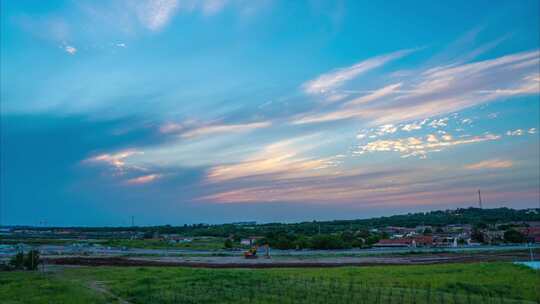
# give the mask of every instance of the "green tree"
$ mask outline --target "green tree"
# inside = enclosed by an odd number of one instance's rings
[[[473,229],[473,230],[471,234],[471,238],[476,241],[482,243],[484,243],[485,239],[484,240],[484,235],[482,231],[478,229]]]
[[[315,249],[338,249],[351,248],[350,244],[346,244],[340,236],[330,235],[318,235],[313,237],[312,242],[312,247]]]
[[[370,235],[366,240],[366,245],[370,246],[371,245],[372,245],[378,242],[382,239],[380,236],[376,235]]]
[[[231,239],[229,238],[227,238],[224,243],[224,248],[229,249],[231,249],[233,247],[233,243]]]
[[[504,240],[509,243],[521,243],[525,242],[525,237],[523,234],[516,230],[510,229],[511,230],[507,230],[504,234]]]
[[[38,250],[30,250],[27,254],[24,260],[24,265],[27,270],[36,270],[38,266],[40,263],[40,254]]]
[[[22,269],[24,266],[24,253],[22,252],[18,252],[16,255],[11,258],[9,264],[16,269]]]

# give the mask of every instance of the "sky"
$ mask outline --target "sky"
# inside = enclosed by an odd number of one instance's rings
[[[363,218],[421,211],[478,206],[477,189],[481,189],[484,207],[538,208],[540,199],[539,128],[540,58],[539,1],[358,1],[196,0],[32,1],[0,1],[0,98],[0,223],[7,225],[23,224],[47,226],[130,225],[132,215],[136,225],[218,223],[252,220],[260,222],[283,222]]]

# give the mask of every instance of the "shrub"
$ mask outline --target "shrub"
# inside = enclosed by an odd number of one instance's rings
[[[344,243],[341,237],[332,235],[319,235],[321,236],[317,236],[313,237],[312,242],[312,247],[315,249],[341,249],[351,247]]]
[[[22,252],[20,252],[18,253],[10,259],[9,265],[16,269],[23,269],[24,267],[24,253]]]
[[[38,250],[30,250],[27,254],[24,260],[24,265],[27,270],[36,270],[40,262],[40,254]]]
[[[37,268],[40,263],[40,254],[38,250],[30,250],[25,256],[23,252],[20,252],[16,254],[16,255],[12,257],[9,263],[9,265],[15,269],[17,269],[36,270]]]
[[[504,239],[506,242],[513,243],[523,243],[525,240],[525,236],[518,231],[511,229],[512,230],[507,230],[504,234]]]

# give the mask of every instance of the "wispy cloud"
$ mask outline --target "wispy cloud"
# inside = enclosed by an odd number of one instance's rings
[[[64,45],[64,49],[68,54],[73,55],[77,52],[77,50],[74,46],[68,45],[66,45],[65,47]]]
[[[167,25],[179,7],[179,0],[148,0],[146,1],[141,1],[133,2],[136,3],[136,11],[140,22],[147,28],[153,31],[161,30],[165,25]]]
[[[415,171],[405,170],[366,170],[331,176],[302,177],[293,179],[277,180],[264,180],[264,183],[239,184],[232,184],[218,190],[213,193],[199,198],[198,200],[225,203],[294,202],[316,204],[338,204],[343,203],[352,204],[357,207],[411,205],[409,206],[432,205],[438,203],[445,203],[468,202],[474,197],[479,183],[486,183],[483,189],[490,189],[489,193],[498,197],[513,197],[504,193],[510,192],[509,186],[513,188],[512,177],[497,175],[479,177],[475,174],[461,170],[452,171],[447,168],[433,168],[428,171],[418,167]],[[513,195],[538,197],[538,191],[525,188],[512,192]]]
[[[187,127],[183,125],[178,123],[170,122],[168,122],[163,124],[159,127],[159,131],[164,134],[173,133],[177,133],[185,129]]]
[[[301,86],[306,94],[325,94],[342,86],[346,82],[355,78],[362,74],[379,67],[389,62],[400,58],[412,52],[412,50],[403,50],[385,55],[374,57],[357,63],[349,67],[339,69],[332,72],[321,75],[315,79],[308,81]]]
[[[401,129],[401,130],[409,132],[422,129],[423,125],[429,120],[425,119],[421,121],[410,122],[412,123],[404,124]]]
[[[292,124],[316,123],[354,118],[370,122],[375,125],[382,124],[405,122],[452,113],[477,105],[503,98],[540,93],[540,76],[537,71],[540,65],[540,51],[533,51],[517,53],[492,59],[469,63],[460,62],[428,68],[413,72],[399,83],[385,86],[366,95],[337,101],[339,105],[333,108],[322,107],[302,115],[298,115],[292,119]],[[354,66],[324,75],[303,85],[304,90],[310,94],[323,94],[331,91],[333,95],[342,93],[337,89],[345,82],[366,71],[365,67],[378,66],[390,60],[393,54],[383,60],[377,57]],[[432,121],[432,127],[443,127],[445,121]],[[419,126],[410,125],[407,129]]]
[[[266,122],[261,122],[241,124],[231,124],[211,125],[199,127],[185,132],[180,136],[187,138],[196,137],[205,135],[209,135],[221,133],[232,133],[247,132],[271,126],[271,122],[265,121]],[[167,133],[178,131],[182,129],[179,125],[168,124],[161,128],[162,132]]]
[[[161,177],[161,175],[159,174],[150,174],[148,175],[140,176],[135,178],[129,179],[126,182],[127,184],[132,185],[137,185],[144,184],[152,182]]]
[[[537,129],[535,128],[529,128],[528,130],[526,129],[522,129],[508,130],[505,134],[508,136],[522,136],[528,134],[536,134]]]
[[[442,151],[442,150],[453,146],[467,144],[496,140],[500,139],[499,135],[488,134],[480,136],[467,137],[455,139],[450,135],[445,135],[440,138],[433,134],[429,134],[424,137],[412,137],[373,141],[359,146],[355,154],[360,154],[379,152],[396,152],[400,154],[402,158],[413,156],[424,158],[430,153]]]
[[[318,113],[311,113],[306,115],[302,115],[294,120],[293,120],[292,124],[301,124],[314,123],[347,119],[362,115],[363,111],[360,105],[371,102],[392,94],[401,86],[401,83],[389,85],[369,93],[369,94],[353,99],[343,104],[336,110]]]
[[[448,117],[443,117],[445,118],[436,119],[431,121],[428,125],[434,128],[437,128],[446,127],[448,123],[449,119]]]
[[[109,165],[115,168],[119,173],[123,173],[124,169],[127,167],[126,163],[126,159],[134,155],[144,153],[136,150],[126,150],[115,153],[111,154],[107,153],[94,156],[83,161],[87,163],[104,163]]]
[[[361,129],[357,135],[357,139],[374,139],[391,135],[395,135],[402,138],[404,135],[411,136],[408,134],[421,134],[426,135],[426,132],[432,131],[436,131],[436,134],[428,134],[426,139],[432,141],[440,135],[443,140],[447,140],[453,138],[447,131],[449,125],[463,124],[462,121],[468,119],[460,119],[458,114],[455,113],[446,117],[438,118],[428,118],[421,120],[398,124],[386,124],[374,127]],[[426,126],[431,127],[420,131]],[[466,129],[460,128],[459,130],[463,131]],[[429,130],[434,128],[435,130]]]
[[[476,163],[470,164],[465,166],[466,169],[472,170],[493,169],[502,169],[509,168],[513,166],[513,162],[509,160],[493,159],[491,160],[487,160]]]
[[[397,84],[392,84],[384,87],[380,89],[376,90],[371,93],[351,100],[345,103],[344,107],[349,107],[367,103],[390,95],[396,92],[402,85],[402,83],[395,83]]]
[[[401,178],[403,172],[380,170],[378,171],[367,171],[362,173],[354,172],[330,175],[309,175],[289,177],[282,177],[282,179],[276,179],[272,176],[262,176],[258,184],[231,184],[215,193],[201,197],[200,200],[224,203],[270,202],[274,201],[289,202],[334,203],[357,200],[361,198],[368,200],[379,195],[384,192],[396,191],[400,188],[395,181]]]
[[[515,129],[517,130],[510,130],[506,132],[506,135],[509,136],[520,136],[524,134],[525,134],[524,130],[520,129]]]
[[[324,169],[335,167],[339,162],[341,156],[319,157],[315,157],[306,155],[307,152],[317,147],[322,143],[313,140],[313,136],[307,136],[298,138],[285,140],[273,143],[266,146],[241,162],[233,164],[213,167],[208,174],[208,180],[211,182],[220,182],[233,179],[271,175],[275,178],[306,176],[325,174],[328,173]]]
[[[241,1],[235,0],[118,0],[105,3],[77,3],[85,17],[90,17],[84,21],[90,24],[98,22],[106,24],[109,31],[118,31],[124,34],[131,36],[142,30],[153,32],[159,32],[165,29],[174,19],[178,14],[192,14],[199,13],[205,16],[211,16],[219,14],[224,9],[231,4],[235,4],[239,11],[243,10]],[[255,5],[248,5],[254,9]],[[120,44],[115,46],[122,47]]]

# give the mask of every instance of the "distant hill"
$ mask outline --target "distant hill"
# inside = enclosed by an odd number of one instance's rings
[[[336,225],[348,224],[353,223],[368,227],[400,226],[407,227],[415,227],[419,225],[427,225],[438,226],[454,224],[473,224],[483,223],[490,224],[515,221],[540,221],[540,209],[527,209],[519,210],[507,208],[481,209],[479,208],[459,208],[461,209],[415,213],[411,213],[403,215],[395,215],[391,216],[349,221],[336,221],[324,222],[325,224]]]

